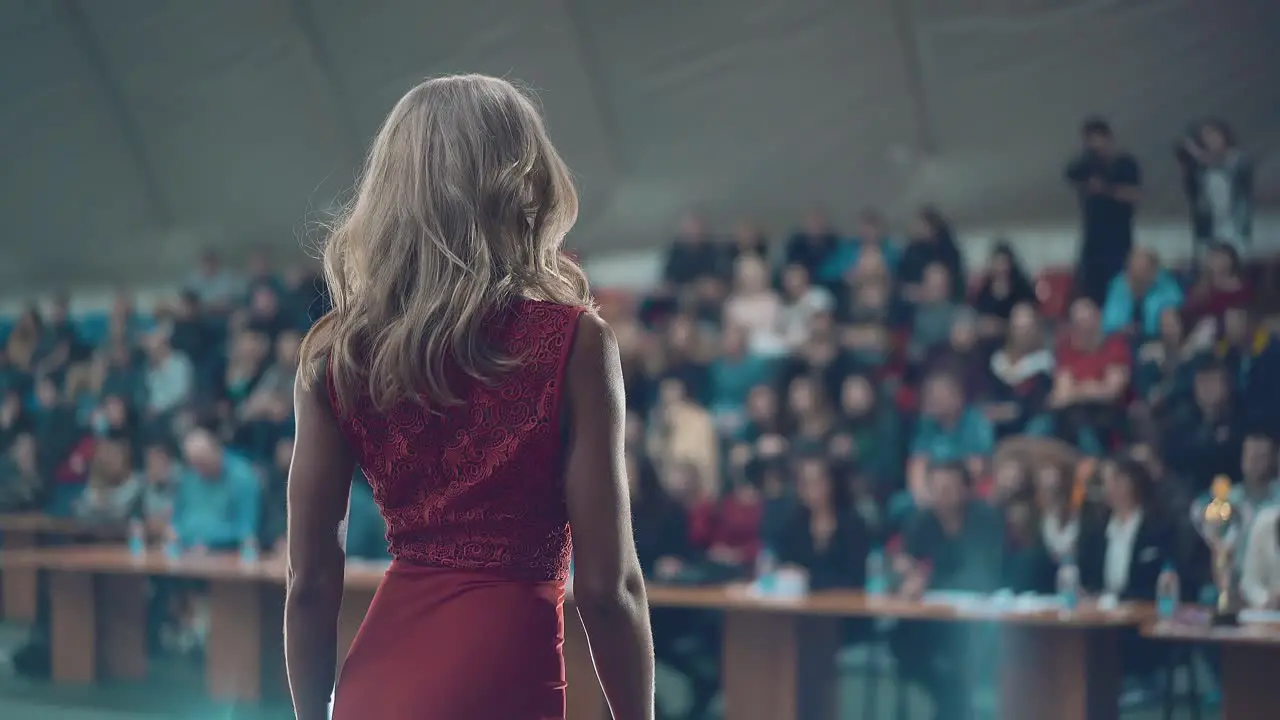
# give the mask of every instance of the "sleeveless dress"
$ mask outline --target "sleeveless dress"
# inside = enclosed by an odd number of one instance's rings
[[[520,299],[490,325],[493,341],[521,362],[492,385],[464,378],[451,385],[462,403],[434,410],[410,402],[381,414],[366,400],[355,403],[350,413],[338,413],[344,435],[359,460],[386,523],[392,561],[342,667],[335,692],[334,720],[564,720],[565,696],[563,600],[572,549],[563,482],[562,392],[566,367],[581,308]]]

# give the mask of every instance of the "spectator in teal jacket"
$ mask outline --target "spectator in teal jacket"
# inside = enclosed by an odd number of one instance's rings
[[[262,502],[262,480],[257,469],[248,460],[225,449],[212,433],[202,429],[191,431],[184,441],[183,450],[187,465],[180,473],[174,511],[174,529],[183,547],[211,550],[238,548],[245,539],[256,539]]]
[[[1110,283],[1102,310],[1102,329],[1104,333],[1130,331],[1141,339],[1159,336],[1161,314],[1167,307],[1180,308],[1184,299],[1183,291],[1175,278],[1160,267],[1158,259],[1152,251],[1138,247],[1130,256],[1126,272],[1116,276]]]

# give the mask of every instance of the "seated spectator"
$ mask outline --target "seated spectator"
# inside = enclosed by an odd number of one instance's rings
[[[292,322],[281,309],[276,289],[268,284],[259,284],[252,291],[250,297],[249,312],[247,320],[247,328],[255,333],[259,333],[265,336],[268,344],[273,343],[280,332],[292,329]]]
[[[922,366],[922,375],[926,376],[940,372],[950,374],[959,379],[967,397],[971,399],[983,396],[987,378],[990,353],[980,344],[977,324],[978,318],[971,310],[962,307],[955,315],[945,344],[933,349],[925,359]]]
[[[761,260],[751,257],[742,257],[737,262],[733,287],[725,301],[723,326],[739,328],[747,334],[748,347],[753,353],[772,358],[785,354],[786,346],[780,333],[783,304],[777,293],[770,287],[768,269]]]
[[[206,309],[211,313],[223,315],[227,314],[239,303],[243,301],[247,293],[247,286],[244,278],[233,270],[224,266],[218,253],[212,249],[207,249],[202,253],[197,270],[190,275],[185,284],[185,288],[195,294]]]
[[[1039,319],[1033,305],[1020,302],[1011,312],[1008,322],[1008,332],[1003,346],[992,355],[988,364],[989,374],[983,385],[985,392],[983,410],[992,425],[998,438],[1025,433],[1044,434],[1051,428],[1051,422],[1045,414],[1047,402],[1052,389],[1055,360],[1052,352],[1045,346]]]
[[[263,502],[258,535],[261,548],[272,548],[277,554],[286,551],[287,506],[288,476],[292,461],[293,447],[293,438],[289,436],[279,440],[275,447],[269,465],[264,469]],[[360,478],[361,482],[367,483],[366,479]]]
[[[851,272],[860,265],[864,254],[874,252],[883,260],[886,270],[896,266],[897,258],[896,248],[887,236],[884,218],[875,210],[865,210],[859,214],[855,236],[838,244],[834,252],[829,255],[816,276],[819,282],[828,287],[835,288],[847,281]]]
[[[918,365],[924,362],[932,352],[946,345],[949,340],[951,329],[957,316],[965,309],[954,301],[952,295],[952,278],[945,266],[935,262],[925,269],[923,279],[914,294],[911,333],[907,346],[907,358],[910,363]]]
[[[1244,558],[1241,585],[1241,594],[1248,607],[1275,611],[1280,609],[1280,506],[1273,506],[1261,511],[1253,524],[1248,540],[1246,553]]]
[[[902,480],[901,422],[891,398],[877,389],[868,376],[861,374],[851,374],[840,385],[838,414],[835,431],[827,448],[832,456],[841,462],[855,466],[870,482],[883,498],[889,490],[899,488]]]
[[[870,539],[861,517],[854,512],[842,484],[835,482],[826,458],[816,455],[806,455],[796,461],[797,492],[799,503],[781,529],[776,550],[779,564],[802,570],[807,576],[810,589],[861,588],[865,583],[866,559],[870,549]]]
[[[929,590],[991,592],[998,588],[1002,580],[1004,539],[1003,522],[995,509],[972,497],[972,481],[963,463],[937,463],[928,468],[927,479],[933,504],[913,517],[903,535],[903,556],[898,562],[903,578],[899,591],[903,597],[917,601]],[[889,639],[904,680],[921,684],[930,696],[940,718],[968,718],[970,704],[967,661],[968,631],[963,625],[939,622],[901,622]]]
[[[142,486],[140,480],[132,474],[129,447],[125,441],[102,441],[95,444],[93,457],[90,464],[88,481],[80,497],[73,503],[72,510],[77,517],[98,522],[123,524],[136,514]]]
[[[973,305],[979,317],[978,324],[979,333],[984,339],[994,340],[1003,336],[1014,309],[1021,304],[1029,304],[1034,307],[1036,296],[1034,286],[1009,244],[1003,241],[997,244],[991,254]]]
[[[1209,488],[1213,478],[1219,475],[1238,478],[1240,471],[1241,449],[1245,432],[1242,416],[1233,395],[1227,370],[1223,365],[1210,361],[1198,366],[1193,381],[1193,402],[1181,412],[1170,418],[1161,443],[1167,464],[1177,468],[1187,477],[1193,494],[1198,494]]]
[[[211,374],[203,367],[203,363],[207,363],[217,349],[215,336],[207,319],[203,316],[199,298],[193,291],[183,291],[174,304],[170,326],[167,331],[169,335],[171,347],[202,366],[200,376],[207,381]]]
[[[29,433],[23,433],[16,436],[9,444],[0,458],[0,511],[11,512],[33,510],[39,507],[47,491],[47,483],[37,468],[37,447],[34,437]]]
[[[1222,338],[1214,349],[1214,355],[1223,363],[1233,380],[1233,385],[1241,401],[1240,409],[1249,427],[1274,435],[1280,435],[1280,403],[1275,402],[1275,398],[1280,397],[1280,343],[1276,342],[1272,332],[1261,325],[1255,313],[1244,309],[1230,309],[1224,313]]]
[[[141,478],[142,484],[139,501],[139,514],[150,536],[163,537],[172,530],[174,523],[174,508],[178,492],[180,469],[175,460],[173,451],[168,441],[155,441],[146,447]]]
[[[119,342],[108,344],[93,361],[93,391],[99,398],[109,395],[117,395],[123,398],[129,407],[139,409],[145,407],[148,400],[147,381],[147,369],[140,353],[136,353],[132,346]]]
[[[1145,468],[1138,462],[1127,457],[1111,462],[1104,462],[1102,472],[1105,519],[1102,523],[1086,526],[1079,539],[1077,559],[1082,587],[1087,591],[1130,601],[1155,601],[1157,576],[1168,565],[1176,566],[1178,560],[1176,535],[1172,525],[1153,504],[1152,482]],[[1121,647],[1125,672],[1139,678],[1148,678],[1159,665],[1162,651],[1142,639],[1135,629],[1124,636]],[[1137,686],[1120,699],[1124,705],[1140,702],[1149,694],[1149,687]]]
[[[1119,429],[1124,415],[1124,402],[1130,385],[1131,367],[1130,349],[1126,341],[1121,335],[1107,335],[1101,328],[1097,307],[1089,298],[1081,297],[1072,304],[1067,335],[1057,348],[1054,381],[1048,405],[1054,412],[1056,433],[1069,443],[1080,443],[1100,452],[1103,444],[1111,440],[1111,434]]]
[[[710,391],[710,408],[717,418],[717,424],[730,435],[734,435],[747,421],[745,414],[747,399],[752,387],[770,382],[774,369],[773,364],[765,358],[750,353],[747,348],[745,332],[741,328],[729,327],[721,334],[721,352],[708,368]]]
[[[659,475],[666,475],[671,465],[687,463],[696,468],[701,494],[707,497],[714,497],[718,494],[719,470],[719,440],[712,416],[706,409],[696,404],[687,394],[684,382],[677,377],[667,377],[660,382],[658,401],[651,415],[647,443],[648,452],[658,465]]]
[[[1250,308],[1253,303],[1253,292],[1243,277],[1240,257],[1237,249],[1229,244],[1218,242],[1211,246],[1202,263],[1202,273],[1196,284],[1189,292],[1182,310],[1188,327],[1194,327],[1203,319],[1211,319],[1221,323],[1224,315],[1228,310]]]
[[[223,448],[213,434],[202,428],[189,433],[182,445],[187,464],[180,474],[174,512],[174,531],[184,547],[199,551],[222,550],[239,547],[246,539],[257,539],[261,509],[261,477],[249,461]]]
[[[146,416],[150,425],[162,425],[191,398],[194,390],[194,372],[190,360],[185,356],[173,350],[167,336],[157,331],[149,336],[147,346],[149,364],[145,377],[147,403]]]
[[[801,264],[792,264],[785,268],[782,275],[783,305],[779,318],[779,334],[783,343],[789,351],[793,351],[805,345],[810,339],[814,317],[819,314],[828,314],[833,311],[835,303],[833,296],[826,288],[811,283],[808,270]]]
[[[795,377],[803,375],[815,378],[822,387],[822,391],[828,393],[836,388],[843,377],[858,367],[855,357],[840,346],[833,320],[828,313],[819,313],[810,319],[811,331],[809,340],[792,353],[783,364],[780,379],[784,386],[789,384]]]
[[[892,303],[891,290],[887,281],[871,281],[858,284],[849,290],[851,299],[838,318],[841,324],[839,339],[841,346],[848,352],[852,362],[861,369],[868,370],[881,368],[889,361],[893,350],[891,324],[894,318]]]
[[[908,303],[939,302],[934,293],[927,289],[927,273],[931,266],[939,265],[945,270],[949,283],[944,299],[955,302],[963,298],[966,277],[962,257],[950,225],[935,208],[925,207],[914,217],[908,230],[908,243],[897,269],[897,277],[902,295]]]
[[[1192,381],[1195,371],[1196,345],[1187,338],[1180,315],[1176,308],[1168,307],[1161,312],[1159,333],[1155,338],[1141,345],[1138,351],[1134,382],[1137,400],[1131,409],[1146,418],[1168,412],[1177,412],[1191,400]]]
[[[1044,593],[1052,592],[1058,566],[1066,559],[1075,557],[1080,533],[1080,522],[1078,502],[1084,498],[1075,498],[1076,490],[1073,479],[1064,472],[1064,468],[1056,464],[1050,463],[1038,468],[1035,477],[1037,510],[1040,518],[1039,534],[1046,561],[1045,569],[1039,576],[1032,589]]]
[[[741,221],[735,225],[732,239],[728,247],[728,251],[723,254],[724,269],[718,275],[723,281],[731,281],[733,276],[733,268],[738,258],[746,256],[754,257],[768,264],[770,253],[770,248],[768,239],[763,230],[757,224],[747,221]]]
[[[747,421],[735,438],[753,445],[762,437],[770,435],[781,435],[784,430],[776,391],[770,385],[762,384],[752,388],[748,395],[746,409]]]
[[[232,406],[237,406],[245,402],[264,373],[270,350],[270,339],[266,334],[251,330],[246,330],[235,335],[232,339],[224,379],[224,387],[226,398]]]
[[[704,559],[693,543],[688,500],[670,494],[660,481],[654,466],[642,455],[627,453],[627,474],[630,484],[632,518],[637,555],[646,578],[653,582],[701,581],[700,567]],[[719,688],[718,675],[719,640],[715,624],[699,613],[685,609],[655,607],[651,613],[656,658],[667,667],[674,669],[689,680],[692,692],[690,717],[699,717],[714,698]],[[696,480],[689,479],[686,489],[696,486]],[[686,473],[692,475],[697,473],[691,469]]]
[[[744,577],[750,574],[761,547],[761,530],[764,508],[761,490],[746,478],[734,478],[728,492],[717,500],[702,503],[691,520],[692,539],[695,546],[703,551],[708,560],[719,567],[718,575],[726,571],[730,576]]]
[[[628,452],[627,460],[631,494],[632,520],[638,555],[646,577],[662,581],[672,581],[686,569],[686,564],[695,559],[695,552],[690,542],[689,519],[684,507],[665,491],[653,465],[646,457]]]
[[[37,382],[35,407],[31,413],[30,427],[36,441],[39,472],[48,478],[57,466],[68,457],[71,451],[84,435],[84,430],[77,418],[76,410],[65,398],[51,376],[45,376]]]
[[[966,405],[956,377],[939,373],[925,380],[920,418],[912,441],[907,473],[907,487],[917,507],[928,507],[933,499],[930,495],[929,468],[938,463],[959,463],[966,468],[966,478],[981,477],[986,473],[987,461],[995,446],[994,431],[990,422],[980,410]]]
[[[283,330],[277,336],[274,361],[268,366],[243,402],[235,408],[236,418],[239,428],[236,434],[236,444],[245,449],[253,458],[265,458],[271,455],[279,442],[292,435],[293,389],[296,378],[300,338],[294,330]]]
[[[43,333],[43,323],[37,310],[29,306],[17,319],[9,333],[5,343],[4,353],[7,367],[7,389],[25,395],[33,389],[38,359],[37,353]]]
[[[30,433],[32,429],[32,418],[27,410],[22,395],[19,391],[10,389],[0,399],[0,451],[8,448],[19,435]]]
[[[1191,522],[1210,545],[1230,550],[1234,554],[1237,572],[1242,568],[1252,527],[1262,511],[1269,507],[1280,504],[1280,483],[1276,471],[1276,445],[1269,436],[1258,434],[1246,436],[1242,444],[1240,466],[1240,481],[1232,486],[1227,499],[1231,503],[1232,515],[1230,523],[1227,527],[1212,533],[1206,526],[1204,514],[1212,498],[1210,493],[1203,494],[1191,505]]]
[[[713,240],[701,215],[692,211],[682,219],[680,230],[667,252],[662,277],[663,282],[672,288],[689,285],[700,278],[715,275],[719,268],[723,251]]]
[[[829,393],[819,378],[809,375],[800,375],[793,379],[788,388],[788,435],[792,449],[802,453],[813,453],[824,452],[835,428],[835,416],[828,399]]]
[[[787,243],[784,256],[785,265],[799,264],[809,271],[811,277],[816,276],[838,247],[839,241],[838,235],[831,229],[828,218],[824,212],[818,209],[811,209],[806,215],[803,228],[792,236]]]
[[[1104,333],[1126,332],[1139,338],[1153,337],[1159,334],[1160,314],[1166,307],[1180,308],[1183,301],[1182,291],[1175,278],[1160,266],[1158,258],[1152,250],[1136,247],[1129,256],[1126,272],[1115,277],[1110,283],[1102,310],[1102,329]]]

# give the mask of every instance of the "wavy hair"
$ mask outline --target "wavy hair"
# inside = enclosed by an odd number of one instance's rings
[[[477,74],[433,78],[413,88],[392,109],[374,140],[355,195],[337,219],[323,245],[322,260],[333,308],[306,336],[299,354],[303,386],[315,381],[327,361],[339,407],[348,412],[354,399],[365,394],[381,411],[407,400],[447,405],[460,402],[448,380],[459,373],[488,383],[520,361],[492,343],[485,327],[519,297],[594,308],[584,272],[562,249],[563,240],[577,218],[578,198],[568,169],[552,144],[532,99],[505,80]]]

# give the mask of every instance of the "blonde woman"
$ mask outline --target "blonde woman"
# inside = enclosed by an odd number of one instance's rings
[[[77,517],[105,523],[123,523],[135,513],[143,488],[141,480],[132,474],[129,445],[123,441],[100,440],[95,443],[89,467],[89,477],[85,488],[73,505],[73,511]]]
[[[322,258],[334,308],[304,340],[295,399],[298,431],[288,484],[289,585],[285,619],[288,673],[298,720],[322,720],[334,685],[337,615],[343,592],[342,526],[356,463],[366,474],[386,523],[392,562],[341,669],[333,699],[333,719],[550,720],[566,716],[562,612],[573,534],[574,594],[608,703],[616,720],[649,720],[653,715],[653,654],[645,592],[629,525],[629,494],[623,457],[624,407],[618,346],[608,326],[595,314],[584,274],[560,249],[577,213],[577,194],[532,102],[505,80],[470,74],[429,80],[409,91],[392,110],[375,140],[357,193],[325,244]]]

